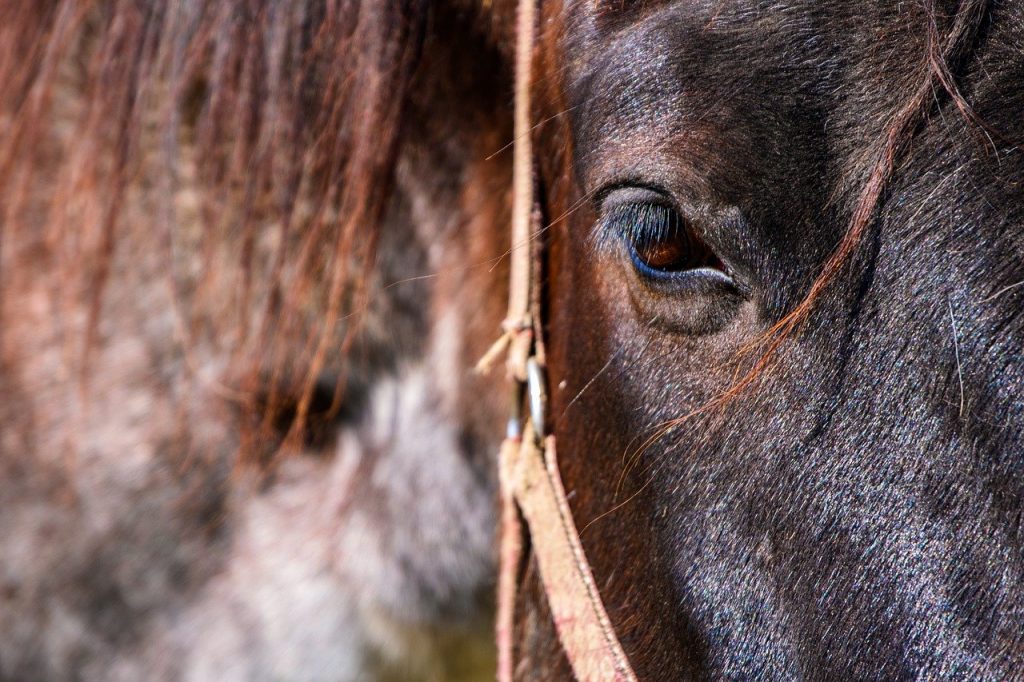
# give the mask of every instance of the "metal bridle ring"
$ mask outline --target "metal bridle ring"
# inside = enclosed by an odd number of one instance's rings
[[[542,439],[545,435],[547,401],[544,369],[534,355],[527,359],[526,367],[527,373],[527,390],[531,420],[537,437]]]

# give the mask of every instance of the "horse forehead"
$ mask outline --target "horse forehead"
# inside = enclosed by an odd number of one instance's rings
[[[560,72],[570,98],[588,96],[630,98],[629,107],[652,107],[661,103],[651,97],[670,95],[681,88],[709,82],[741,84],[758,73],[788,71],[799,73],[816,68],[828,60],[828,53],[837,47],[835,37],[842,33],[850,18],[842,2],[764,2],[760,0],[716,0],[712,2],[685,0],[657,0],[641,4],[612,0],[569,0],[563,17],[561,46],[567,58]],[[867,19],[861,21],[861,30],[870,30]]]
[[[719,0],[715,2],[674,1],[628,6],[610,0],[582,1],[568,5],[563,41],[567,58],[560,72],[576,144],[577,163],[592,170],[622,163],[650,165],[649,173],[659,175],[667,163],[678,173],[691,167],[698,176],[687,182],[697,182],[709,173],[696,173],[701,168],[724,166],[718,157],[730,158],[728,140],[738,143],[757,117],[763,128],[777,117],[760,115],[765,92],[796,96],[829,72],[831,40],[821,40],[819,22],[827,10],[804,1],[767,3],[751,0]],[[822,21],[833,32],[835,21]]]
[[[724,66],[744,64],[748,68],[774,63],[798,65],[820,52],[824,43],[834,51],[875,50],[879,40],[917,11],[870,0],[855,2],[848,0],[566,0],[559,15],[567,74],[586,69],[591,61],[615,47],[619,52],[618,58],[642,65],[669,56],[675,61],[694,62],[701,60],[716,46],[728,49]],[[868,39],[856,39],[855,33]]]
[[[637,28],[663,15],[671,15],[675,23],[706,31],[781,30],[802,17],[818,21],[827,20],[830,15],[847,16],[852,14],[849,0],[579,0],[565,0],[564,11],[569,32],[577,36],[581,34],[601,40],[621,32]],[[858,3],[862,11],[869,2]],[[865,21],[871,12],[859,18]],[[827,22],[819,26],[827,29]]]

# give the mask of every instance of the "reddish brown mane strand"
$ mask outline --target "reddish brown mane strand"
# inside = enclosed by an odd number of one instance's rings
[[[740,350],[741,357],[752,352],[761,352],[756,362],[721,395],[695,411],[673,421],[673,425],[704,411],[727,404],[773,365],[787,340],[798,333],[813,311],[815,304],[846,268],[873,223],[896,164],[918,130],[926,121],[934,105],[936,84],[946,92],[960,112],[971,122],[979,122],[978,117],[959,92],[952,72],[973,44],[989,4],[987,0],[966,0],[954,17],[947,35],[943,38],[938,27],[938,11],[933,1],[928,6],[927,50],[923,60],[921,84],[911,97],[895,112],[884,132],[868,178],[861,190],[851,217],[850,226],[799,304],[755,341]]]

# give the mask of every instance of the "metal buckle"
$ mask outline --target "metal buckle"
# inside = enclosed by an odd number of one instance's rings
[[[510,413],[506,428],[506,438],[517,440],[521,438],[523,433],[523,424],[522,405],[525,397],[528,403],[529,417],[534,426],[533,431],[539,441],[545,437],[547,400],[546,389],[546,378],[544,369],[535,356],[530,356],[526,363],[526,371],[527,377],[525,382],[515,382],[512,391]]]
[[[545,372],[535,356],[531,355],[527,360],[526,366],[527,374],[527,395],[529,403],[530,417],[534,427],[534,431],[539,440],[545,437],[547,398]]]

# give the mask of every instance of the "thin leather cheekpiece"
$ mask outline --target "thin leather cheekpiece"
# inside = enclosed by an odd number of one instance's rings
[[[477,369],[486,370],[502,352],[507,352],[507,375],[515,386],[510,425],[499,456],[499,476],[501,500],[500,565],[496,630],[499,682],[512,682],[514,675],[513,629],[516,597],[526,532],[535,558],[560,643],[579,682],[636,682],[636,678],[607,614],[582,547],[561,480],[553,435],[543,437],[546,406],[543,338],[540,313],[540,275],[543,252],[537,239],[542,214],[535,198],[530,117],[530,92],[536,0],[518,1],[515,104],[514,181],[509,306],[501,337],[481,360]],[[529,397],[529,417],[522,424],[523,399]]]

